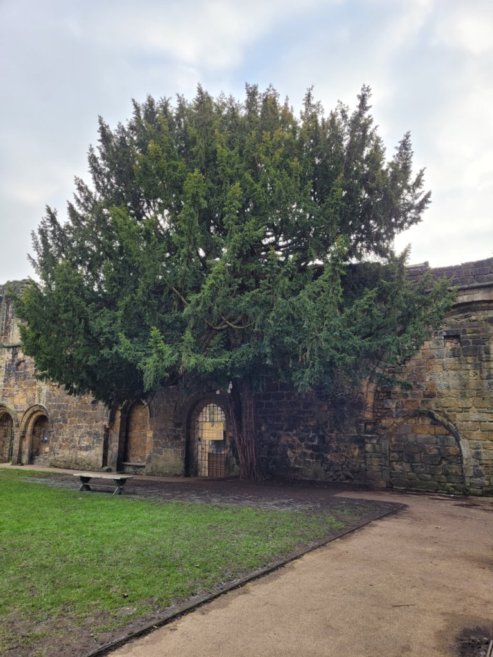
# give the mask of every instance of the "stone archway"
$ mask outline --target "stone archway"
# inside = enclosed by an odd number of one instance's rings
[[[145,466],[149,450],[150,433],[149,424],[149,410],[147,404],[141,401],[137,401],[131,405],[126,414],[125,430],[123,454],[123,467],[141,468]]]
[[[21,422],[20,441],[19,462],[40,465],[49,465],[50,448],[51,446],[50,433],[51,435],[49,416],[45,407],[37,405],[30,408],[25,412]]]
[[[449,423],[442,422],[434,412],[423,412],[403,419],[389,428],[389,482],[392,487],[433,491],[457,492],[462,493],[466,491],[467,487],[465,472],[464,455],[461,442],[456,431]]]
[[[0,410],[0,462],[5,463],[11,462],[13,451],[14,427],[13,417],[7,412],[1,409]]]
[[[32,421],[30,429],[30,442],[31,446],[29,462],[33,464],[42,465],[48,465],[49,461],[50,441],[48,416],[39,413]]]
[[[237,476],[238,468],[235,456],[232,437],[228,429],[227,416],[223,407],[217,399],[203,399],[193,407],[189,416],[187,442],[186,474],[190,476],[197,476],[215,478],[224,478],[230,476]]]

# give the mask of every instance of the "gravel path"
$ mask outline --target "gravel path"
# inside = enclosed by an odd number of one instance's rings
[[[437,496],[344,492],[345,497],[407,504],[406,510],[376,522],[301,558],[275,573],[227,594],[166,626],[111,653],[111,657],[381,657],[484,657],[489,639],[493,637],[493,499],[452,499]]]

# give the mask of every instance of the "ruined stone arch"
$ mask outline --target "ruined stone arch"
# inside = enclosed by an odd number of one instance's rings
[[[51,426],[47,409],[42,405],[37,404],[30,407],[24,414],[21,421],[20,430],[20,453],[19,458],[21,463],[31,463],[43,465],[49,465]]]
[[[420,409],[414,413],[385,422],[383,433],[388,439],[389,486],[397,488],[419,489],[467,493],[472,468],[470,451],[467,441],[462,439],[456,426],[441,413],[430,409]]]
[[[18,432],[18,425],[17,416],[14,410],[3,404],[0,404],[0,462],[7,463],[12,462],[14,458],[14,448],[16,436]]]
[[[193,397],[186,406],[186,448],[185,471],[186,475],[219,478],[238,476],[238,468],[235,448],[228,420],[228,400],[224,394],[210,394]]]

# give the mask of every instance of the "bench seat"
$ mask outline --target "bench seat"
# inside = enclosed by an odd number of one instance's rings
[[[93,479],[112,480],[115,485],[115,489],[112,495],[119,495],[123,493],[124,487],[127,480],[132,478],[132,475],[115,473],[85,472],[72,473],[74,477],[78,477],[80,481],[80,491],[88,491],[93,490],[89,484],[92,478]]]

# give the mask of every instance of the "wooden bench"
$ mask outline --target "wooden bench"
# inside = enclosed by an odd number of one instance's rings
[[[119,495],[123,493],[124,486],[128,479],[132,479],[132,475],[113,473],[85,472],[79,472],[72,475],[79,478],[81,484],[79,490],[82,491],[90,491],[92,489],[89,483],[92,479],[112,480],[116,487],[112,495]]]

